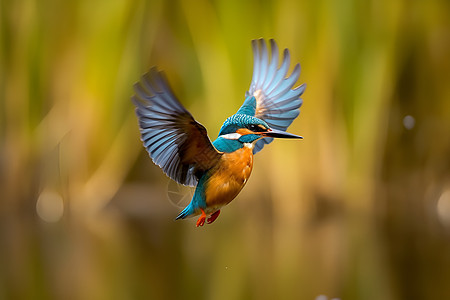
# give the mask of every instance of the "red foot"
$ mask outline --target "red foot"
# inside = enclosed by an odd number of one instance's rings
[[[200,209],[202,213],[198,220],[197,221],[196,225],[197,227],[202,226],[204,225],[206,217],[206,215],[203,209],[201,207]]]
[[[220,210],[218,210],[212,214],[211,215],[207,220],[207,224],[210,224],[214,222],[218,217],[220,213]]]

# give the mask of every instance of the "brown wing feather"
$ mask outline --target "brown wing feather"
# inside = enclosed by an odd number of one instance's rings
[[[149,72],[142,76],[141,81],[135,84],[134,88],[136,93],[132,98],[139,121],[141,136],[144,145],[153,161],[172,179],[182,184],[192,186],[196,185],[200,176],[217,163],[221,155],[215,148],[208,137],[205,127],[195,120],[176,98],[163,74],[152,68]]]

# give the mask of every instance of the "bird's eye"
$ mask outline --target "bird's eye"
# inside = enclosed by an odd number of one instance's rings
[[[266,128],[262,125],[260,125],[250,124],[248,128],[252,131],[255,132],[263,132],[267,130],[267,128]]]

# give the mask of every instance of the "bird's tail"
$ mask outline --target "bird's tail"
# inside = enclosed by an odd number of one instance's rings
[[[184,208],[181,212],[176,218],[175,220],[182,219],[186,219],[184,218],[190,217],[194,215],[195,215],[195,211],[190,203],[188,206]]]

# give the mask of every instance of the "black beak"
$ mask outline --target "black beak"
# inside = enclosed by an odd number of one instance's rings
[[[286,132],[274,129],[270,129],[266,132],[263,132],[262,135],[268,137],[279,138],[298,139],[304,139],[302,138],[304,137],[300,136]]]

